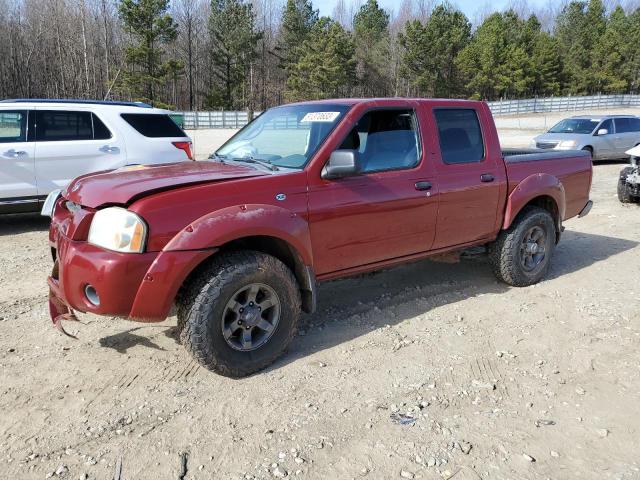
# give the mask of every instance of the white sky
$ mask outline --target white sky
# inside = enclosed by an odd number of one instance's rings
[[[510,4],[517,3],[512,0],[495,0],[491,1],[487,0],[452,0],[451,2],[463,11],[472,22],[478,12],[487,10],[498,11],[502,10]],[[319,9],[321,15],[330,16],[337,1],[338,0],[313,0],[314,8]],[[389,11],[397,11],[401,3],[401,0],[377,0],[381,6]],[[527,3],[530,7],[541,7],[549,4],[549,0],[528,0]],[[354,2],[364,3],[365,0],[350,0]],[[347,7],[351,1],[346,0]]]

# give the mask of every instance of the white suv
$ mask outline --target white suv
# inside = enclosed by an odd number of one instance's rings
[[[75,177],[92,172],[114,169],[133,164],[159,164],[192,160],[191,140],[171,118],[166,110],[156,109],[141,103],[93,101],[38,100],[0,100],[0,213],[11,213],[39,211],[45,198],[51,191],[63,188]]]

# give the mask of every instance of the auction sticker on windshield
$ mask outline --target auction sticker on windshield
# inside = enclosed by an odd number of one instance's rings
[[[330,123],[335,121],[335,120],[340,114],[340,112],[328,112],[310,112],[305,115],[300,122],[302,123],[307,122],[326,122]]]

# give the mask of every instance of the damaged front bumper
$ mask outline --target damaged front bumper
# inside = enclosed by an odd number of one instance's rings
[[[73,335],[68,333],[64,328],[62,324],[62,320],[73,321],[78,321],[78,320],[73,310],[63,299],[58,282],[56,279],[57,275],[58,264],[56,260],[53,268],[52,275],[47,280],[49,288],[49,294],[48,301],[50,314],[54,327],[56,328],[65,335],[72,338],[77,338]]]
[[[217,250],[215,249],[188,251],[166,251],[137,254],[119,253],[94,246],[84,241],[73,241],[58,231],[52,244],[55,262],[52,273],[48,278],[50,315],[54,325],[68,335],[61,326],[63,320],[77,320],[75,312],[92,313],[99,315],[125,318],[136,321],[149,322],[163,321],[169,314],[178,290],[190,272],[201,262]]]

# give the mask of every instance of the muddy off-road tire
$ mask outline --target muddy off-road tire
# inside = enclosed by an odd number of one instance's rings
[[[617,188],[617,192],[618,198],[621,203],[634,203],[638,201],[638,198],[630,194],[631,190],[628,185],[626,179],[629,174],[633,173],[634,169],[633,167],[625,167],[620,173]]]
[[[540,281],[547,274],[556,241],[556,231],[554,221],[551,215],[548,211],[538,207],[529,206],[522,210],[509,228],[501,232],[496,240],[489,247],[489,258],[495,274],[498,279],[510,285],[520,287],[532,285]]]
[[[213,258],[210,263],[196,273],[180,291],[177,301],[178,327],[181,342],[201,365],[224,376],[243,377],[263,369],[272,363],[284,352],[295,335],[300,312],[301,300],[299,287],[293,274],[281,261],[271,256],[256,251],[241,251],[222,254]]]

